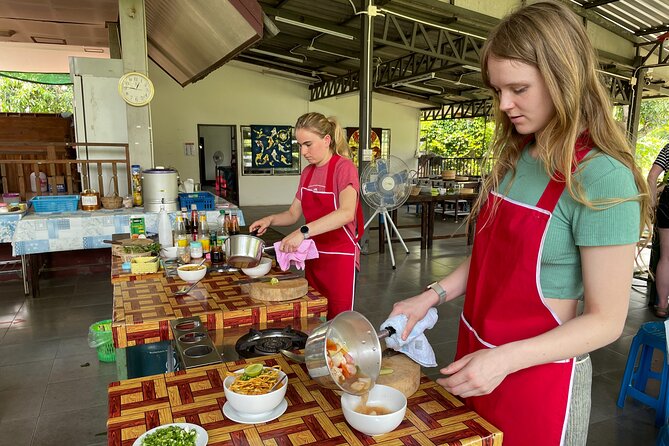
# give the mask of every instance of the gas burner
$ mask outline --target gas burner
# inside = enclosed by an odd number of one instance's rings
[[[282,349],[290,350],[304,349],[306,342],[308,336],[304,333],[293,329],[290,325],[282,329],[280,328],[258,330],[251,328],[248,333],[237,340],[235,347],[236,352],[243,358],[250,358],[258,356],[277,354]]]

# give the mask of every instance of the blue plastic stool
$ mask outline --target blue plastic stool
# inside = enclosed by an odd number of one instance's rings
[[[660,431],[656,439],[656,446],[669,446],[669,425],[665,424]]]
[[[655,409],[656,413],[655,423],[657,427],[664,425],[668,408],[667,395],[667,384],[669,380],[669,366],[667,362],[667,348],[664,322],[648,322],[643,324],[633,339],[630,350],[617,402],[618,407],[623,408],[627,395]],[[661,373],[651,370],[653,353],[655,349],[662,351],[663,355],[663,365]],[[657,399],[644,392],[649,379],[660,380],[660,389]],[[639,363],[635,370],[636,361],[640,351]]]

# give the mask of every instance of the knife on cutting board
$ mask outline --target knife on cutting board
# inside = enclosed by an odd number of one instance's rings
[[[280,281],[292,279],[305,278],[301,275],[297,274],[288,274],[290,275],[276,276],[266,276],[258,278],[249,279],[243,280],[237,282],[238,285],[254,283],[263,282],[270,282],[272,279],[276,279]]]

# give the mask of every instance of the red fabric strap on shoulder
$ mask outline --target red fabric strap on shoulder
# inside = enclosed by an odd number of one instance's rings
[[[335,167],[337,163],[342,159],[338,154],[334,154],[329,162],[328,167],[327,177],[326,181],[325,190],[329,192],[333,191],[333,182]]]
[[[549,182],[541,197],[537,203],[537,207],[552,212],[557,204],[565,188],[564,175],[557,173]],[[580,134],[576,141],[574,148],[574,158],[572,162],[572,166],[571,171],[574,172],[579,164],[591,149],[593,146],[593,142],[587,130]]]

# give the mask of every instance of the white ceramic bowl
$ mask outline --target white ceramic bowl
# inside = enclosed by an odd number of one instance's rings
[[[173,259],[177,257],[177,253],[178,247],[174,246],[170,247],[165,247],[161,248],[161,256],[166,259]]]
[[[228,388],[234,382],[235,376],[228,376],[224,381],[224,392],[228,403],[240,414],[251,414],[255,415],[269,412],[276,408],[284,399],[288,385],[287,380],[282,383],[281,387],[269,393],[260,395],[247,395],[236,393]],[[283,379],[285,375],[284,371],[279,371],[279,380]],[[243,373],[243,368],[234,373],[240,374]]]
[[[344,416],[348,424],[356,430],[369,436],[385,434],[392,431],[400,425],[405,415],[407,404],[407,400],[403,393],[396,389],[388,386],[377,384],[370,391],[367,405],[384,407],[392,412],[384,415],[366,415],[355,411],[361,401],[361,397],[345,393],[341,395],[341,405]]]
[[[207,267],[204,265],[187,264],[187,265],[178,266],[177,271],[178,276],[183,280],[187,282],[195,282],[201,279],[206,275],[207,271]]]
[[[242,270],[248,277],[254,278],[261,277],[265,275],[270,271],[272,264],[272,259],[267,257],[262,257],[260,263],[256,267],[250,268],[242,268]]]

